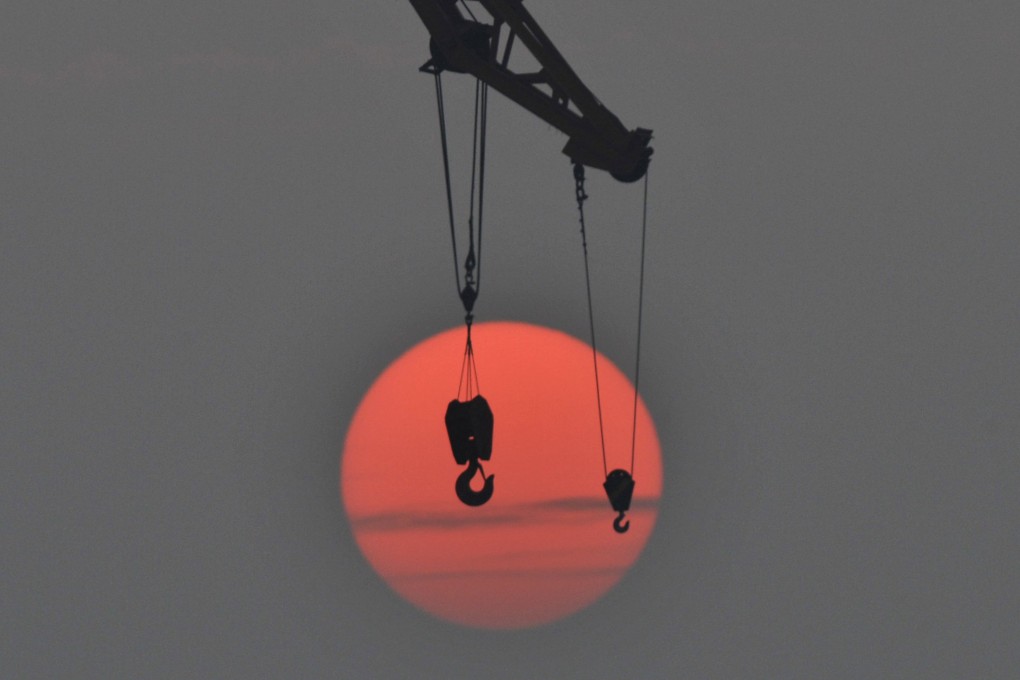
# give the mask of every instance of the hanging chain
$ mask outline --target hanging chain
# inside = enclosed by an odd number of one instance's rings
[[[574,162],[575,191],[578,207],[582,241],[591,343],[593,359],[600,438],[604,471],[608,477],[608,470],[601,399],[591,286],[583,204],[588,197],[584,188],[584,165]],[[638,308],[636,350],[634,376],[634,398],[633,403],[630,475],[633,476],[635,461],[637,414],[639,394],[640,356],[643,301],[643,296],[648,194],[648,174],[646,170],[644,186]]]
[[[584,167],[580,162],[575,162],[573,167],[575,182],[575,193],[577,201],[584,259],[588,310],[591,342],[594,370],[598,417],[603,466],[605,475],[608,476],[608,469],[606,453],[598,367],[593,308],[592,300],[586,232],[583,206],[584,202],[588,197],[584,189]]]

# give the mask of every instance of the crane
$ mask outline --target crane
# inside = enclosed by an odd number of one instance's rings
[[[628,131],[618,118],[601,103],[574,72],[520,0],[475,0],[493,17],[493,23],[487,24],[463,15],[457,4],[464,0],[409,0],[429,32],[431,57],[420,69],[431,74],[446,71],[469,73],[567,135],[568,139],[563,151],[574,163],[605,171],[621,182],[634,182],[644,177],[652,152],[650,146],[651,130],[640,128]],[[510,66],[511,51],[519,39],[541,67],[537,72],[515,73]],[[503,27],[508,31],[503,39]]]
[[[493,495],[494,475],[486,475],[480,461],[491,459],[494,418],[487,400],[479,393],[471,336],[473,309],[480,283],[487,91],[490,86],[568,136],[563,152],[573,163],[584,259],[593,360],[606,495],[618,515],[612,526],[619,534],[627,531],[630,523],[624,521],[633,493],[634,443],[636,435],[632,435],[630,470],[608,468],[604,437],[583,203],[588,198],[584,188],[584,167],[607,171],[614,179],[629,183],[645,178],[645,216],[647,212],[647,172],[651,155],[651,130],[640,128],[629,130],[585,86],[519,0],[476,0],[492,18],[491,24],[478,21],[465,0],[409,0],[430,34],[430,59],[419,69],[435,77],[452,245],[458,294],[466,312],[467,339],[457,397],[448,404],[445,423],[456,463],[468,466],[458,477],[455,487],[458,498],[468,506],[484,505]],[[464,264],[465,285],[461,287],[459,271],[441,79],[443,71],[472,74],[476,79],[470,213],[468,220],[469,248]],[[645,220],[642,224],[642,259],[634,388],[634,428],[636,433],[645,242]],[[518,39],[541,67],[536,72],[518,73],[510,67],[511,52]],[[472,489],[471,480],[479,473],[485,483],[481,491]],[[460,12],[463,5],[469,16]]]

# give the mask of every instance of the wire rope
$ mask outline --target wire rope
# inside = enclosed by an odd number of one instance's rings
[[[479,80],[478,84],[481,90],[480,109],[477,114],[480,121],[479,146],[479,178],[478,189],[479,193],[478,204],[478,251],[477,262],[476,291],[480,291],[482,255],[483,213],[485,174],[485,157],[486,145],[487,113],[488,85]]]
[[[605,444],[604,427],[601,398],[594,320],[586,230],[583,207],[583,203],[588,197],[584,190],[584,165],[574,162],[575,191],[578,205],[584,264],[591,346],[592,350],[599,429],[604,474],[608,477],[608,468]]]
[[[632,439],[630,473],[633,478],[635,464],[637,413],[639,390],[641,340],[645,267],[648,195],[649,174],[646,169],[644,185],[642,217],[641,254],[640,259],[639,292],[636,347],[634,377],[634,393],[632,423]]]
[[[456,290],[459,296],[461,289],[459,271],[459,261],[457,250],[450,172],[443,91],[440,72],[436,71],[435,76],[435,83],[443,160],[450,232],[452,245],[455,275]]]
[[[470,8],[467,4],[466,0],[461,0],[461,3],[473,21],[477,22],[477,20]]]
[[[472,134],[472,154],[468,228],[469,248],[464,264],[465,272],[465,288],[461,286],[460,269],[453,204],[445,108],[441,77],[439,71],[435,75],[435,81],[448,215],[454,264],[456,289],[466,308],[471,306],[464,298],[469,289],[473,294],[471,304],[480,287],[480,271],[482,247],[487,115],[488,85],[480,80],[476,80],[473,129]],[[475,224],[475,212],[477,206],[477,228]],[[477,256],[475,247],[477,230]],[[475,198],[477,186],[477,204]]]
[[[601,395],[591,282],[583,203],[588,197],[584,189],[584,166],[575,162],[574,166],[575,188],[578,207],[584,264],[589,326],[593,360],[596,397],[602,458],[604,472],[608,477],[608,464],[605,444],[604,423]],[[635,465],[637,414],[639,390],[641,335],[643,316],[643,294],[645,271],[647,222],[648,188],[648,174],[646,170],[643,197],[638,311],[635,359],[630,468],[629,472],[632,478]]]

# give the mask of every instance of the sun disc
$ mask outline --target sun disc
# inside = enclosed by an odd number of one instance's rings
[[[448,403],[456,397],[465,340],[464,328],[451,329],[422,341],[391,363],[365,394],[351,422],[344,445],[340,477],[341,497],[359,547],[376,572],[404,599],[440,618],[469,626],[506,629],[534,626],[561,619],[595,602],[621,579],[638,557],[654,527],[662,482],[661,453],[655,427],[643,400],[638,399],[634,479],[636,483],[627,533],[616,533],[611,526],[616,516],[601,485],[605,480],[590,346],[571,336],[548,328],[514,322],[475,323],[472,335],[481,389],[494,414],[492,458],[484,463],[486,474],[495,475],[494,494],[484,506],[467,507],[458,500],[453,483],[462,470],[452,456],[443,416]],[[608,470],[630,467],[634,387],[627,377],[607,358],[599,354],[599,372]]]

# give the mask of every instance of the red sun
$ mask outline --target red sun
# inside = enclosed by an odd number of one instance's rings
[[[485,505],[470,508],[459,501],[453,485],[464,468],[454,461],[443,419],[448,403],[457,396],[466,330],[458,327],[426,339],[395,360],[377,379],[361,401],[347,433],[340,472],[340,492],[359,547],[376,572],[404,599],[445,620],[476,627],[504,629],[529,627],[561,619],[589,605],[614,586],[636,560],[653,530],[662,483],[660,448],[654,425],[642,399],[638,401],[634,475],[636,485],[629,513],[630,530],[622,535],[612,530],[615,514],[603,489],[604,473],[590,346],[564,333],[526,323],[475,323],[472,335],[481,392],[494,412],[493,455],[484,465],[486,475],[495,475],[493,496]],[[608,470],[630,468],[634,390],[631,382],[605,357],[598,355]]]

